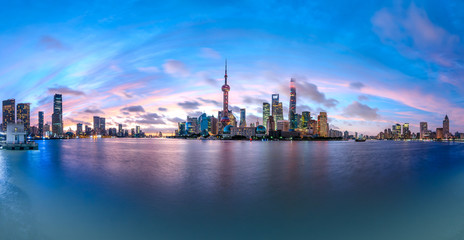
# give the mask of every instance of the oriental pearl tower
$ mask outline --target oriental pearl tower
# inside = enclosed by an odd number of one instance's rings
[[[222,87],[223,95],[223,112],[221,120],[220,120],[223,126],[224,127],[228,125],[229,125],[230,121],[229,117],[228,102],[228,97],[230,89],[230,87],[227,83],[227,77],[228,79],[227,72],[227,59],[225,62],[225,73],[224,77],[225,79],[225,83]]]

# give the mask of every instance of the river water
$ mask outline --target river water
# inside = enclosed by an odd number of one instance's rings
[[[371,141],[363,142],[307,142],[211,141],[164,139],[76,139],[39,141],[39,151],[0,151],[0,239],[237,239],[392,239],[451,240],[464,239],[464,143]]]

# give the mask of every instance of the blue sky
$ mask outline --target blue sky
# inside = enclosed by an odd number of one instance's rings
[[[222,104],[221,90],[225,57],[229,61],[230,99],[231,109],[247,108],[248,122],[261,121],[262,101],[270,101],[271,93],[279,93],[286,110],[289,102],[289,81],[292,76],[297,80],[297,112],[308,111],[315,117],[320,111],[327,111],[331,126],[336,129],[374,134],[396,123],[409,122],[416,132],[420,121],[427,121],[432,129],[439,127],[446,113],[451,119],[451,131],[464,131],[464,101],[463,97],[464,55],[464,3],[457,1],[368,1],[292,1],[158,1],[4,1],[0,10],[0,93],[3,99],[14,98],[19,102],[31,102],[33,116],[32,123],[36,123],[37,111],[43,111],[51,122],[53,92],[64,94],[65,126],[74,128],[76,122],[91,123],[93,115],[106,116],[109,126],[121,123],[130,128],[140,124],[147,132],[172,131],[178,120],[203,112],[216,115]]]

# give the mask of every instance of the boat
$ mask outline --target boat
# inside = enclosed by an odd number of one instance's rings
[[[355,139],[356,142],[364,142],[367,140],[365,139]]]

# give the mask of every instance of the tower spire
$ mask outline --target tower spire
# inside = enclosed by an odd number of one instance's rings
[[[228,79],[227,72],[227,58],[225,61],[225,77],[224,75],[225,79],[225,85],[227,85],[227,77]]]

